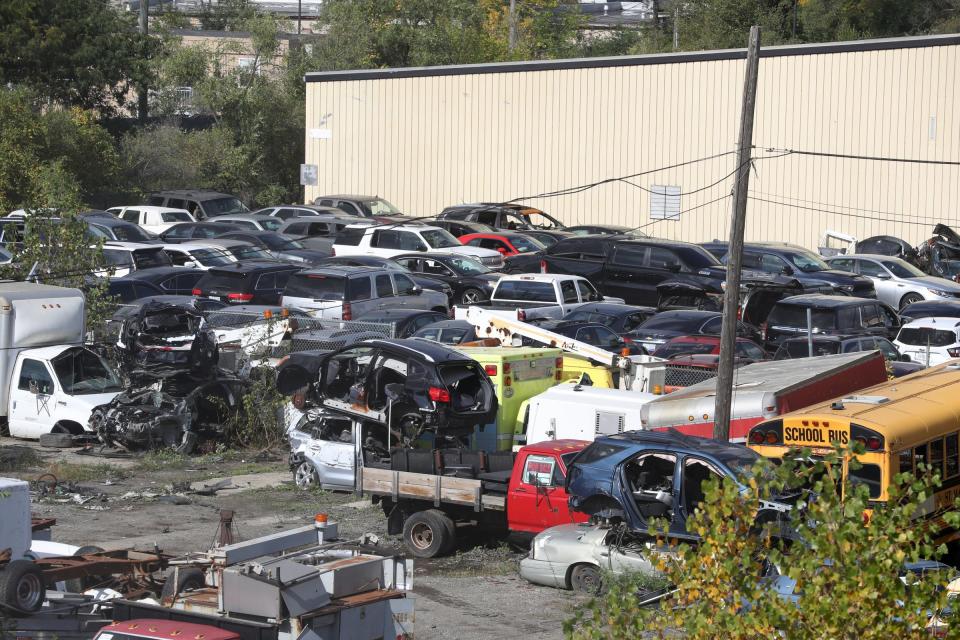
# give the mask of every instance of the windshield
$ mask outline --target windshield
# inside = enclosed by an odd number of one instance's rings
[[[161,213],[161,218],[163,222],[193,222],[193,221],[189,213],[182,211],[165,211]]]
[[[442,229],[427,229],[420,233],[421,237],[425,240],[430,247],[436,249],[462,246],[460,242],[451,234],[447,231]]]
[[[52,364],[58,379],[65,393],[73,395],[114,392],[123,391],[119,379],[106,362],[97,354],[84,348],[73,348],[53,359]]]
[[[554,218],[545,213],[534,210],[522,210],[518,213],[507,214],[510,219],[518,219],[532,228],[550,230],[559,230],[564,228],[564,225]]]
[[[926,274],[916,267],[902,260],[886,260],[882,261],[882,265],[888,269],[894,276],[902,278],[924,277]]]
[[[270,233],[272,234],[264,234],[260,236],[260,240],[270,249],[280,251],[294,249],[305,249],[304,245],[298,241],[286,238],[280,235]]]
[[[172,262],[167,254],[160,248],[152,249],[134,250],[133,255],[134,262],[138,269],[145,269],[155,267],[172,266]]]
[[[119,241],[136,242],[151,241],[153,237],[137,225],[131,224],[128,225],[124,224],[111,227],[109,229],[96,225],[92,225],[103,232],[106,236],[111,237],[110,231],[112,230],[112,237]]]
[[[694,246],[686,247],[683,246],[674,248],[682,260],[690,269],[695,270],[719,265],[721,264],[713,254],[700,247]]]
[[[336,301],[343,300],[346,287],[346,279],[341,277],[313,274],[293,273],[287,283],[284,292],[284,296],[320,300],[332,300]],[[365,282],[369,283],[369,278],[362,278]],[[369,284],[366,285],[369,291]]]
[[[674,343],[668,343],[656,349],[652,355],[662,358],[670,359],[682,355],[712,354],[717,349],[715,345],[709,343],[682,341]]]
[[[229,249],[229,252],[239,260],[266,260],[270,261],[274,260],[273,256],[265,250],[259,247],[249,246],[237,246]]]
[[[753,468],[761,456],[752,450],[745,448],[733,450],[720,459],[730,470],[735,478],[742,483],[746,485],[752,473]]]
[[[534,239],[522,236],[513,236],[511,241],[515,249],[520,253],[531,253],[543,250],[546,246]]]
[[[714,316],[699,315],[687,316],[668,313],[660,313],[643,323],[636,331],[641,332],[649,330],[673,330],[684,333],[689,333],[698,331],[702,324]]]
[[[223,197],[204,201],[201,206],[208,217],[232,214],[246,213],[250,210],[236,197]]]
[[[129,267],[133,265],[133,261],[131,253],[126,251],[109,249],[103,249],[103,255],[107,266]]]
[[[381,198],[363,201],[360,204],[364,211],[370,216],[393,215],[402,215],[399,209],[389,202]]]
[[[913,346],[920,346],[943,347],[953,345],[958,341],[956,333],[951,330],[945,330],[923,327],[905,327],[900,330],[897,340],[903,344]]]
[[[789,252],[785,254],[788,260],[792,262],[797,268],[804,272],[816,272],[831,269],[824,261],[814,254],[809,252]]]
[[[190,253],[191,257],[202,266],[221,266],[231,264],[233,261],[225,252],[208,249],[193,249]]]
[[[471,257],[464,257],[458,256],[448,260],[446,263],[449,266],[460,275],[473,275],[491,273],[492,270]]]
[[[777,304],[771,312],[767,320],[769,326],[777,326],[797,328],[807,328],[807,311],[808,307],[788,304]],[[836,314],[831,310],[813,308],[811,316],[812,329],[817,330],[835,329],[836,325]]]

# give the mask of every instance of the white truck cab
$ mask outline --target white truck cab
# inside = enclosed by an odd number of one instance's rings
[[[5,419],[11,436],[22,438],[38,439],[42,434],[54,432],[78,434],[86,431],[92,408],[107,402],[122,390],[118,376],[101,356],[83,346],[85,300],[80,290],[22,282],[0,283],[0,418]]]
[[[356,224],[349,225],[339,232],[333,244],[334,254],[338,256],[357,255],[372,255],[389,258],[409,252],[442,253],[451,253],[473,257],[489,268],[496,270],[504,265],[503,255],[494,250],[463,245],[451,234],[443,228],[417,224],[394,224],[378,225]]]
[[[106,210],[123,220],[136,224],[144,229],[153,233],[158,234],[179,223],[190,222],[196,222],[194,216],[187,210],[160,206],[140,205],[113,207]]]

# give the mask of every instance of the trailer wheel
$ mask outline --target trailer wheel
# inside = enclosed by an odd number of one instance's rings
[[[193,567],[180,567],[178,574],[174,568],[168,569],[165,575],[165,581],[161,593],[161,599],[171,598],[176,594],[191,590],[203,588],[206,583],[205,573],[200,569]],[[174,583],[174,575],[179,575],[175,585]]]
[[[40,610],[45,598],[45,590],[44,577],[40,568],[31,561],[22,559],[9,562],[0,572],[0,604],[11,611],[14,616],[22,616]]]
[[[599,569],[595,566],[587,564],[579,564],[574,567],[571,573],[570,583],[573,590],[592,595],[598,595],[602,593],[603,589],[603,583],[602,576]]]
[[[416,512],[406,519],[403,529],[403,535],[404,543],[414,556],[422,558],[431,558],[440,555],[449,550],[454,539],[452,534],[454,527],[452,520],[442,512],[433,509],[429,510]]]

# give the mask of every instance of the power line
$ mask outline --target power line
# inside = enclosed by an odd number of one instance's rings
[[[837,153],[788,149],[767,148],[767,152],[786,152],[786,154],[823,157],[843,159],[848,159],[902,163],[913,164],[932,165],[951,166],[960,166],[960,161],[930,160],[926,159],[906,158]]]
[[[903,218],[914,218],[924,221],[929,221],[933,224],[943,221],[941,217],[934,217],[890,211],[876,210],[853,206],[827,203],[820,201],[811,200],[778,194],[767,193],[759,191],[751,191],[751,193],[760,196],[789,200],[810,205],[818,205],[826,207],[830,207],[883,215],[895,216]]]
[[[630,231],[640,230],[658,223],[668,221],[677,221],[681,215],[689,213],[726,199],[727,199],[733,196],[729,193],[725,193],[719,197],[678,212],[675,217],[663,218],[657,219],[635,228]]]
[[[747,196],[751,200],[794,208],[845,217],[900,224],[930,227],[931,222],[918,222],[907,220],[900,220],[871,216],[867,216],[806,206],[783,202],[752,196]]]

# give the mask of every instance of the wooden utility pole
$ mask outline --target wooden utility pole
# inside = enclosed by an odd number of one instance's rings
[[[752,139],[756,98],[760,44],[760,26],[752,26],[750,32],[742,106],[734,190],[734,199],[730,229],[721,335],[721,344],[716,393],[714,439],[728,440],[729,436],[734,366],[736,344],[744,233],[752,147]]]
[[[145,81],[139,86],[138,103],[138,119],[141,125],[145,125],[148,115],[148,87]],[[148,34],[148,20],[149,0],[140,0],[139,5],[139,32],[142,36],[145,45]]]

